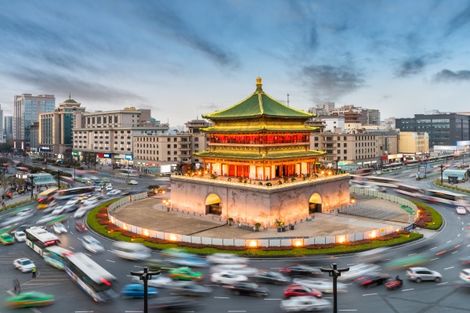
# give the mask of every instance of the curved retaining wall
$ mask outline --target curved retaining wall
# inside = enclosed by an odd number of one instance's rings
[[[131,202],[141,200],[147,198],[147,193],[142,193],[123,198],[112,204],[108,207],[108,214],[110,222],[118,227],[130,232],[147,237],[156,238],[172,242],[181,242],[209,246],[245,247],[249,247],[253,248],[258,247],[270,248],[281,247],[299,247],[311,245],[333,244],[337,243],[339,244],[369,239],[373,239],[387,235],[402,229],[391,226],[379,229],[376,229],[365,232],[360,232],[331,236],[317,236],[313,237],[280,239],[275,238],[271,239],[228,239],[194,236],[188,236],[179,234],[162,232],[148,229],[126,223],[114,217],[113,213],[115,209]],[[397,197],[389,199],[390,195],[382,194],[377,197],[394,202],[399,198],[402,203],[416,210],[416,206],[409,201],[402,198]]]

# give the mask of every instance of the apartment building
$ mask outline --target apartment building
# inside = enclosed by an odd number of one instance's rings
[[[132,164],[134,158],[133,151],[134,146],[133,143],[135,137],[162,134],[168,131],[168,125],[159,123],[151,118],[151,111],[147,109],[137,109],[134,107],[129,107],[121,110],[88,112],[75,112],[73,135],[73,153],[86,163],[94,163],[96,162],[105,164],[116,163]]]
[[[428,133],[424,132],[399,132],[399,153],[406,154],[424,154],[429,153],[429,137]]]

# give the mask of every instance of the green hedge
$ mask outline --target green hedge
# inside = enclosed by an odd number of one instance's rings
[[[443,223],[443,219],[440,213],[435,209],[429,205],[419,201],[414,201],[412,200],[419,209],[423,210],[428,214],[431,216],[431,221],[427,222],[425,225],[420,225],[420,227],[433,230],[437,230],[440,229]]]
[[[336,245],[331,247],[319,248],[295,248],[283,250],[263,250],[262,248],[254,249],[221,249],[213,247],[183,247],[187,252],[204,255],[223,252],[227,252],[252,257],[286,257],[312,255],[350,253],[363,251],[381,247],[386,247],[398,245],[420,239],[424,235],[417,233],[411,233],[407,234],[401,234],[396,238],[392,238],[387,240],[381,239],[374,240],[366,243],[356,244],[350,244]],[[87,223],[89,227],[98,233],[104,236],[115,240],[141,243],[150,248],[161,250],[179,246],[174,243],[159,243],[148,241],[141,237],[133,238],[125,235],[118,231],[108,232],[106,225],[101,225],[98,221],[97,215],[101,209],[118,200],[111,200],[97,207],[90,211],[87,217]]]

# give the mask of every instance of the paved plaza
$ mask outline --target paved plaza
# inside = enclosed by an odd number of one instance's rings
[[[167,211],[162,205],[160,199],[151,198],[134,202],[117,209],[113,214],[116,218],[129,224],[160,231],[185,235],[193,235],[206,237],[229,238],[236,238],[245,239],[300,237],[330,235],[336,235],[355,232],[362,232],[389,226],[400,227],[406,226],[407,216],[402,222],[377,219],[384,215],[384,210],[390,210],[389,216],[403,216],[403,210],[396,204],[387,201],[375,199],[359,199],[357,205],[357,209],[371,212],[369,217],[340,214],[326,214],[316,213],[313,220],[296,224],[295,229],[284,232],[279,232],[275,229],[262,230],[258,232],[234,226],[229,226],[217,220],[212,221],[206,216],[202,217]],[[376,212],[372,209],[376,207]]]

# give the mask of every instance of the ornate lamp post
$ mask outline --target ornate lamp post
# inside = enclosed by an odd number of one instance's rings
[[[144,290],[144,313],[148,313],[148,280],[152,278],[152,275],[157,275],[161,273],[159,271],[149,272],[147,267],[146,267],[142,269],[144,270],[143,271],[137,272],[131,272],[131,276],[136,276],[140,278],[140,280],[143,280]]]
[[[333,313],[337,313],[338,312],[337,303],[337,279],[340,275],[341,277],[341,272],[344,272],[349,271],[349,268],[337,268],[337,264],[333,263],[330,268],[321,268],[319,269],[323,272],[327,272],[331,278],[332,276],[333,278]]]

